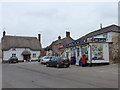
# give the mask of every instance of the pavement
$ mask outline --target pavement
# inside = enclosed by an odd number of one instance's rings
[[[12,64],[3,64],[2,67],[2,88],[118,88],[118,65],[116,64],[106,65],[102,66],[88,67],[81,67],[72,65],[68,68],[58,68],[60,69],[53,67],[47,67],[44,65],[42,65],[37,62],[22,62],[24,63]]]

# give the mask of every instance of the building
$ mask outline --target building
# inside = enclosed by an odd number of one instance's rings
[[[110,63],[118,63],[120,61],[119,57],[119,53],[117,52],[120,52],[120,41],[119,43],[120,35],[120,26],[114,25],[112,25],[107,27],[101,28],[98,30],[92,31],[94,32],[89,33],[86,35],[76,40],[74,43],[80,42],[81,43],[82,41],[82,44],[85,40],[85,42],[93,39],[96,40],[94,39],[98,40],[98,42],[101,46],[102,44],[103,49],[106,50],[106,49],[103,48],[105,48],[104,45],[107,45],[106,47],[109,46],[109,48],[107,50],[110,50],[108,51],[109,55],[107,53],[107,56],[109,56]],[[70,50],[70,52],[73,51],[74,54],[75,52],[76,56],[78,52],[81,54],[83,50],[79,50],[78,48],[78,51],[72,50]],[[83,47],[85,49],[89,49],[89,47],[84,44]],[[105,42],[99,43],[99,40],[104,40],[105,38]],[[69,43],[68,46],[71,46],[69,45],[73,43]],[[75,45],[73,44],[73,46],[77,46]],[[82,49],[81,46],[79,47]],[[76,58],[78,58],[77,55]],[[97,42],[96,43],[97,45]],[[107,44],[108,42],[108,45]]]
[[[66,37],[61,39],[61,36],[58,37],[58,40],[52,42],[52,44],[50,46],[46,47],[46,52],[47,50],[46,55],[60,56],[62,55],[63,52],[64,54],[64,50],[58,48],[60,48],[64,46],[62,45],[75,41],[71,38],[70,33],[71,32],[66,32]]]
[[[0,45],[0,58],[2,58],[2,51],[1,42]]]
[[[76,60],[76,65],[79,65],[79,61],[82,60],[83,57],[83,55],[88,64],[95,63],[109,63],[109,48],[108,41],[107,43],[105,38],[88,38],[86,39],[85,39],[77,41],[67,44],[65,44],[63,50],[64,48],[65,54],[65,56],[69,58],[70,60],[74,60],[72,59]]]
[[[119,57],[118,52],[120,49],[119,44],[118,46],[119,40],[118,40],[120,36],[120,26],[115,25],[111,25],[106,27],[105,27],[98,30],[96,30],[86,35],[79,39],[77,40],[81,40],[87,38],[106,38],[106,42],[110,43],[109,44],[109,52],[110,56],[109,54],[110,58],[109,56],[110,59],[111,64],[112,63],[116,63],[119,62]]]
[[[40,34],[38,34],[38,40],[36,37],[32,37],[18,36],[9,36],[5,35],[5,30],[3,33],[3,36],[1,40],[2,46],[2,56],[3,54],[2,59],[4,61],[8,61],[10,57],[15,56],[17,57],[19,61],[24,61],[24,60],[28,61],[35,60],[40,56],[41,45],[40,38]]]

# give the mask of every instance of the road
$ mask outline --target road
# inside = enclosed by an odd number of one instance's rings
[[[25,63],[11,64],[3,64],[2,67],[2,87],[5,88],[118,88],[118,65],[115,64],[103,66],[87,67],[83,67],[75,66],[71,65],[70,68],[61,68],[47,67],[44,65],[42,65],[37,62],[23,62]]]

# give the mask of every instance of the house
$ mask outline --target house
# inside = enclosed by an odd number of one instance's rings
[[[64,50],[58,48],[63,47],[63,45],[74,41],[71,37],[70,34],[70,32],[66,32],[66,37],[61,39],[61,36],[58,37],[58,40],[53,41],[51,45],[47,47],[46,48],[46,52],[47,50],[46,55],[60,56],[62,55],[63,52],[64,54]]]
[[[120,48],[120,41],[119,43],[120,35],[120,26],[115,25],[111,25],[103,28],[101,28],[99,29],[87,34],[87,35],[84,36],[78,39],[74,42],[73,42],[73,46],[72,47],[76,48],[77,51],[73,50],[72,50],[76,55],[76,59],[81,59],[77,57],[79,56],[79,55],[83,53],[85,53],[89,54],[90,57],[89,49],[90,49],[90,46],[89,45],[93,45],[93,43],[95,43],[94,48],[98,48],[98,49],[100,48],[100,50],[104,51],[103,53],[105,54],[103,55],[105,59],[107,57],[106,61],[108,61],[106,62],[110,61],[110,63],[116,63],[120,62],[119,56]],[[71,52],[70,48],[66,48],[69,50],[66,52]],[[72,43],[69,43],[68,46],[71,46],[72,44]],[[81,43],[85,43],[82,45],[82,44],[80,45],[76,45]],[[83,52],[85,51],[89,51],[89,52]],[[99,55],[100,57],[100,53],[98,53]],[[88,45],[86,45],[87,42]],[[98,51],[94,52],[95,53]],[[106,49],[105,47],[106,45]],[[102,60],[101,62],[103,62]],[[101,48],[102,47],[102,50]]]
[[[41,45],[40,38],[40,34],[38,34],[38,39],[35,37],[18,36],[11,36],[5,35],[5,30],[3,33],[3,36],[1,40],[2,46],[2,56],[3,54],[2,58],[3,62],[6,61],[8,61],[11,56],[15,56],[17,57],[19,61],[24,61],[24,60],[28,61],[35,60],[40,56]]]
[[[119,40],[118,40],[120,36],[120,26],[115,25],[112,25],[105,27],[94,31],[86,35],[81,38],[77,39],[80,40],[87,38],[106,38],[106,42],[110,43],[109,44],[109,52],[110,56],[109,54],[110,58],[109,56],[110,59],[111,64],[112,63],[116,63],[119,62],[120,58],[119,60],[119,56],[118,52],[120,49],[119,44],[118,46]]]

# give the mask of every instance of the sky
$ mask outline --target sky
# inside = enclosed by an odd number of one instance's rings
[[[105,27],[114,24],[118,25],[118,2],[1,2],[0,5],[0,38],[2,37],[2,33],[4,29],[6,31],[6,35],[20,36],[24,36],[37,37],[39,33],[40,35],[41,33],[41,39],[42,47],[44,47],[48,46],[54,41],[58,39],[58,36],[61,36],[63,39],[66,35],[66,31],[68,31],[71,33],[71,37],[75,40],[91,32],[99,29],[100,27],[101,22],[104,28]]]

